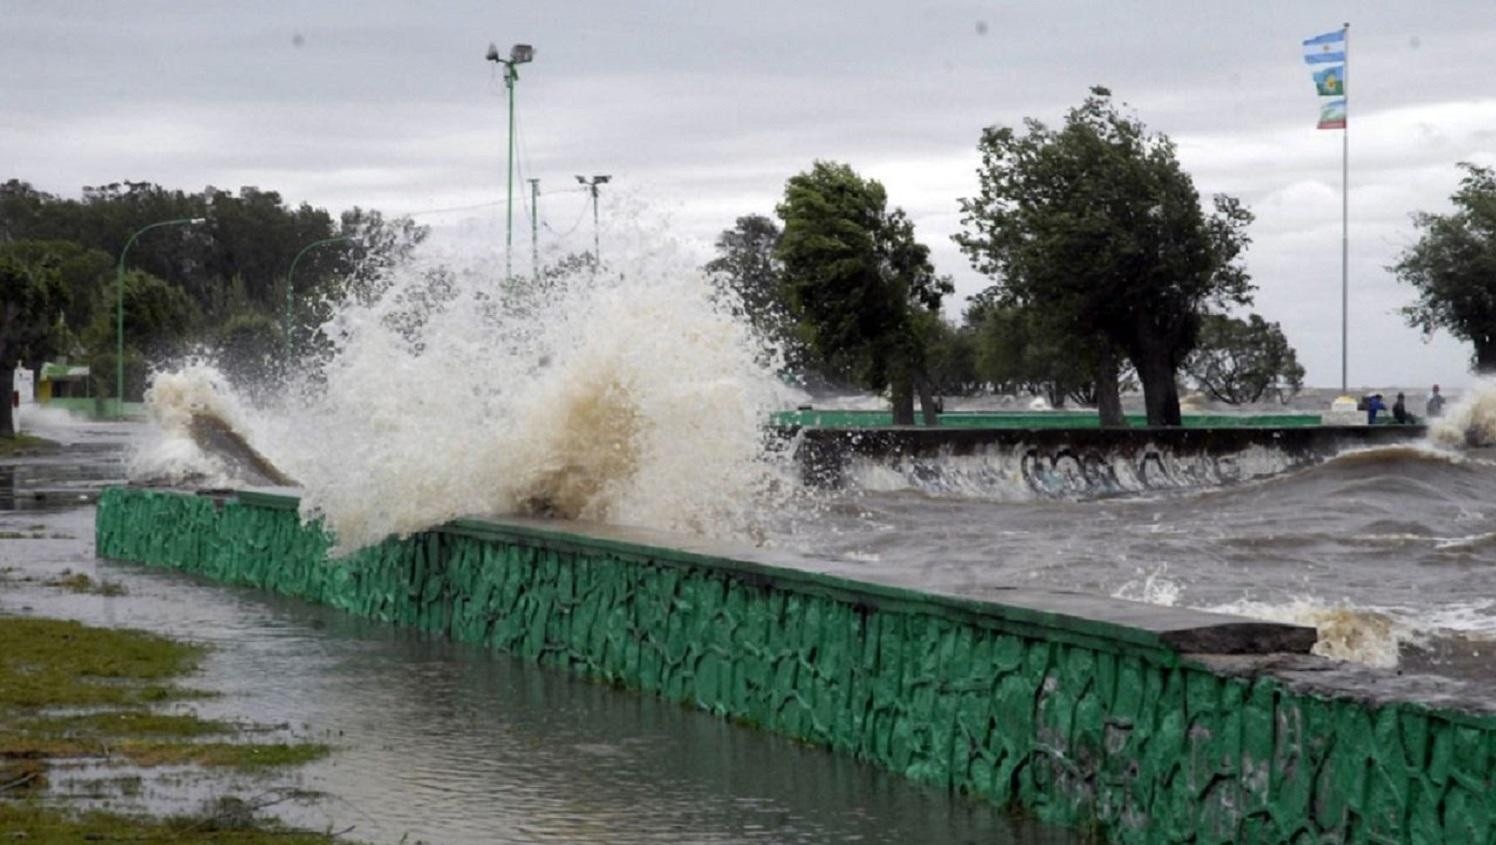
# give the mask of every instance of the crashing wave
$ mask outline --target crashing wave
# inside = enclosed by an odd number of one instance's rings
[[[1464,447],[1475,448],[1496,446],[1496,382],[1485,380],[1475,385],[1440,417],[1432,422],[1429,432],[1430,439],[1439,444],[1455,448]]]
[[[697,269],[654,253],[601,274],[580,273],[547,282],[543,289],[498,285],[488,272],[456,272],[418,263],[393,272],[375,294],[349,299],[322,329],[328,351],[276,391],[276,408],[252,407],[207,365],[156,376],[149,402],[175,454],[159,444],[140,450],[131,475],[245,482],[247,469],[301,480],[303,517],[323,519],[344,552],[471,514],[543,514],[738,539],[755,537],[759,506],[769,493],[791,483],[780,442],[765,437],[762,421],[788,400],[773,367],[774,358]],[[260,455],[265,463],[224,458]]]

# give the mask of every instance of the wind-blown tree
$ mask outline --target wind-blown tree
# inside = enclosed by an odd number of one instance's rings
[[[935,276],[928,248],[914,239],[913,224],[901,209],[888,210],[885,190],[879,182],[862,178],[846,164],[816,161],[811,169],[787,180],[784,200],[775,208],[785,227],[775,252],[783,264],[783,279],[792,307],[814,355],[834,368],[849,367],[865,389],[891,391],[894,424],[914,424],[913,399],[917,392],[926,424],[937,424],[937,408],[926,371],[930,323],[915,318],[918,311],[938,312],[942,297],[954,289],[949,279]]]
[[[113,279],[115,266],[113,257],[97,249],[88,249],[75,242],[62,240],[23,240],[12,241],[6,247],[10,254],[26,264],[46,263],[56,270],[68,294],[68,304],[63,318],[69,332],[81,333],[92,320],[93,292]]]
[[[1115,105],[1108,90],[1097,86],[1058,131],[1030,118],[1022,135],[1008,127],[990,127],[982,132],[978,196],[961,200],[964,231],[954,237],[977,270],[993,278],[1001,299],[1010,304],[1040,309],[1060,333],[1086,344],[1097,337],[1097,379],[1102,409],[1117,408],[1117,349],[1133,361],[1142,382],[1149,425],[1180,425],[1176,371],[1195,345],[1201,317],[1210,309],[1249,303],[1253,287],[1238,259],[1249,242],[1245,230],[1253,217],[1236,198],[1216,195],[1213,214],[1204,213],[1190,177],[1180,168],[1173,143]]]
[[[68,299],[68,291],[57,268],[58,260],[50,255],[34,256],[17,249],[14,244],[0,244],[0,387],[4,388],[0,400],[0,436],[14,436],[15,430],[11,401],[14,388],[14,370],[21,365],[36,367],[54,351],[62,331],[62,319]]]
[[[1230,404],[1253,403],[1272,392],[1285,403],[1302,389],[1305,372],[1277,322],[1269,323],[1257,314],[1251,314],[1247,320],[1209,314],[1203,318],[1197,347],[1186,358],[1183,368],[1199,388],[1215,399]]]
[[[1093,349],[1055,329],[1037,309],[1005,304],[979,294],[966,312],[966,319],[974,335],[977,374],[999,392],[1043,395],[1053,407],[1061,407],[1069,400],[1090,404],[1095,401],[1096,362]],[[1109,423],[1114,425],[1121,417],[1120,404]]]
[[[148,362],[155,362],[182,352],[200,327],[201,315],[192,300],[178,287],[147,273],[136,270],[125,273],[123,297],[124,325],[125,399],[138,398],[144,390]],[[94,319],[83,335],[85,346],[92,351],[89,362],[96,397],[116,397],[117,330],[116,311],[117,283],[112,282],[99,290],[94,305]]]
[[[977,363],[978,346],[976,332],[968,325],[952,325],[939,314],[920,310],[916,312],[917,319],[930,324],[924,335],[928,338],[926,358],[927,374],[933,390],[937,396],[971,396],[983,391],[986,382],[979,373]]]
[[[738,217],[733,227],[722,232],[715,242],[717,255],[703,267],[715,284],[732,295],[757,336],[783,352],[787,363],[798,364],[803,357],[782,278],[782,265],[775,251],[780,239],[780,228],[770,217],[752,214]]]
[[[286,276],[295,257],[309,244],[340,237],[305,253],[297,268],[294,295],[294,323],[302,333],[328,318],[325,302],[381,287],[377,282],[389,267],[406,259],[428,232],[407,217],[387,218],[377,211],[354,207],[337,217],[307,204],[289,206],[278,192],[247,186],[235,192],[208,187],[194,194],[145,182],[125,182],[85,187],[77,200],[40,192],[26,182],[12,179],[0,185],[0,240],[73,241],[86,250],[100,250],[112,262],[131,235],[146,225],[170,219],[205,218],[199,225],[162,227],[135,242],[129,254],[128,268],[142,270],[184,291],[214,326],[221,326],[235,316],[251,313],[281,319],[287,306]],[[93,301],[92,288],[85,296],[76,296],[68,324],[77,332],[93,318],[86,312]],[[224,292],[233,285],[244,293],[232,298],[237,310],[226,311]]]
[[[1412,219],[1421,236],[1416,244],[1403,252],[1396,264],[1389,268],[1403,282],[1415,288],[1419,299],[1402,310],[1409,323],[1430,335],[1440,327],[1473,344],[1476,370],[1481,373],[1496,372],[1496,170],[1467,163],[1459,164],[1465,172],[1458,190],[1450,197],[1456,209],[1450,214],[1416,213]]]

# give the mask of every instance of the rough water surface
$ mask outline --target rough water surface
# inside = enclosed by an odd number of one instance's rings
[[[1020,455],[855,463],[837,490],[808,489],[799,483],[785,440],[764,434],[769,413],[798,401],[775,375],[777,356],[750,333],[734,307],[683,262],[655,253],[608,272],[556,280],[547,288],[498,291],[485,273],[438,273],[428,266],[404,267],[373,294],[345,302],[323,329],[324,349],[254,407],[209,365],[158,374],[150,399],[162,436],[134,458],[132,478],[232,484],[237,463],[202,450],[179,421],[199,413],[218,417],[251,448],[303,485],[303,517],[324,519],[344,551],[465,515],[521,513],[606,522],[761,545],[858,564],[884,580],[982,595],[1005,586],[1053,587],[1317,626],[1320,653],[1379,666],[1413,666],[1484,675],[1496,635],[1496,513],[1496,388],[1481,384],[1452,406],[1424,443],[1352,449],[1308,467],[1265,445],[1210,464],[1138,467],[1112,460],[1114,488],[1099,496],[1057,470],[1041,477],[1025,471]]]

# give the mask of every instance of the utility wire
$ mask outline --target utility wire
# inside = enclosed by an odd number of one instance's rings
[[[563,239],[571,235],[580,226],[584,219],[589,207],[587,203],[583,203],[577,218],[573,225],[565,233],[557,233],[555,229],[551,227],[548,221],[543,221],[543,225],[552,232],[556,236],[558,240]]]
[[[416,217],[434,214],[458,211],[473,210],[503,205],[503,200],[467,205],[446,207],[406,213],[396,216],[409,217]]]

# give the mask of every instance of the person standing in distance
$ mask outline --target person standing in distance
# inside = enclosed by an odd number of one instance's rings
[[[1401,424],[1408,424],[1413,421],[1406,408],[1405,397],[1404,393],[1399,392],[1392,407],[1392,414],[1396,423]]]
[[[1433,418],[1441,416],[1445,401],[1441,394],[1439,384],[1432,385],[1431,394],[1427,401],[1426,408],[1426,416]]]

